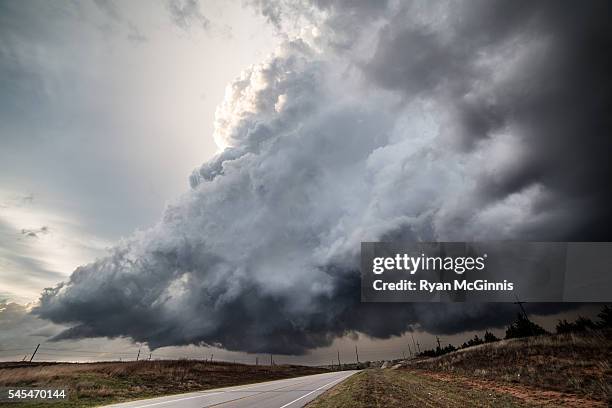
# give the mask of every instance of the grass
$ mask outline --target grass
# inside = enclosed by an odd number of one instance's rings
[[[527,407],[531,406],[508,394],[473,388],[465,388],[462,383],[444,382],[406,370],[368,369],[352,376],[347,380],[309,404],[307,408],[334,408],[349,407],[354,408],[391,407],[437,407],[462,408],[474,406],[476,400],[481,407]]]
[[[545,336],[500,341],[463,349],[439,357],[416,359],[403,362],[401,367],[396,369],[371,369],[360,372],[322,395],[307,406],[312,408],[367,407],[552,407],[603,407],[612,406],[612,369],[612,345],[611,332],[599,332]]]
[[[410,368],[434,372],[459,375],[477,379],[492,380],[508,384],[522,384],[542,389],[577,395],[600,401],[612,401],[612,332],[592,332],[584,334],[572,334],[541,336],[508,340],[485,344],[460,350],[439,357],[413,361],[408,364]]]
[[[69,400],[53,403],[54,408],[75,407],[86,407],[151,397],[266,381],[327,372],[321,368],[285,365],[273,366],[256,366],[218,362],[214,363],[190,360],[169,360],[163,361],[77,363],[0,363],[0,387],[63,388],[68,390]],[[48,402],[21,402],[18,407],[49,407]]]

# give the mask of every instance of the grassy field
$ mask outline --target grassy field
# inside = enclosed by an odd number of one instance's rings
[[[214,363],[190,360],[154,361],[65,364],[43,363],[0,363],[0,387],[64,388],[68,390],[69,399],[64,402],[50,403],[7,403],[6,406],[19,407],[84,407],[158,396],[280,379],[320,373],[327,370],[312,367],[281,365],[272,367],[268,366],[253,366],[218,362]]]
[[[400,368],[365,370],[324,394],[310,404],[310,408],[359,407],[533,407],[537,406],[564,407],[603,407],[612,406],[612,343],[609,332],[595,332],[582,335],[558,335],[506,340],[463,349],[440,357],[405,361]]]
[[[503,383],[530,386],[542,389],[570,394],[602,401],[612,401],[612,336],[610,332],[594,332],[587,334],[574,334],[543,336],[506,340],[463,349],[440,357],[411,362],[408,367],[424,371],[436,372],[442,375],[458,375],[476,379],[489,380]]]
[[[464,388],[461,383],[445,382],[407,370],[369,369],[354,375],[306,406],[310,408],[331,408],[348,407],[361,408],[384,407],[459,407],[463,408],[473,406],[476,400],[482,407],[524,407],[519,400],[509,395],[484,390]]]
[[[461,376],[445,377],[420,371],[403,369],[394,370],[386,369],[369,369],[356,374],[307,405],[308,408],[360,408],[383,407],[442,407],[455,408],[478,407],[553,407],[607,407],[606,402],[522,386],[507,386],[485,381],[475,381]]]

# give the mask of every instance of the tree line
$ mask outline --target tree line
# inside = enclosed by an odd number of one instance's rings
[[[569,322],[565,319],[559,321],[555,329],[557,334],[581,333],[598,330],[612,329],[612,307],[605,305],[597,317],[597,321],[580,316],[574,322]],[[507,327],[504,339],[519,338],[542,335],[549,335],[552,334],[542,327],[529,319],[526,314],[519,313],[514,321]],[[458,347],[449,344],[442,348],[439,344],[436,348],[422,351],[418,356],[429,357],[434,357],[446,354],[461,349],[487,343],[495,342],[501,339],[488,331],[485,332],[482,338],[476,335]]]

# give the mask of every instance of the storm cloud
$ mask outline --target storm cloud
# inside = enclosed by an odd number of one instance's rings
[[[67,281],[45,291],[35,313],[56,323],[73,325],[55,339],[128,336],[153,348],[170,345],[203,344],[244,351],[300,354],[354,331],[382,339],[416,329],[445,334],[501,326],[516,313],[514,305],[360,304],[358,260],[360,241],[393,240],[609,240],[605,225],[609,225],[610,119],[605,113],[610,104],[609,2],[444,2],[384,3],[319,1],[288,6],[282,2],[257,2],[259,7],[280,30],[284,16],[298,14],[306,25],[269,59],[248,69],[227,88],[226,97],[217,110],[213,137],[222,151],[190,176],[191,190],[168,206],[158,224],[119,243],[108,256],[78,268]],[[554,313],[570,305],[533,305],[531,313]]]

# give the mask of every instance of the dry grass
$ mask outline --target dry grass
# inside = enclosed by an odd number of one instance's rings
[[[376,407],[572,407],[578,408],[611,406],[612,363],[612,344],[610,332],[593,332],[580,335],[558,335],[508,340],[467,348],[440,357],[405,361],[401,369],[370,369],[357,374],[325,393],[310,404],[309,408]]]
[[[480,407],[498,407],[517,408],[534,407],[603,408],[607,406],[605,402],[588,399],[553,391],[547,391],[521,385],[509,385],[501,386],[495,383],[444,374],[433,375],[427,372],[411,370],[369,369],[355,375],[344,382],[328,391],[309,404],[307,408],[359,408],[380,407],[391,408],[428,407],[451,408]]]
[[[433,407],[456,408],[475,407],[533,407],[534,405],[524,402],[520,399],[508,394],[474,388],[467,388],[459,383],[440,381],[405,370],[369,369],[357,374],[327,392],[306,406],[310,408],[359,408],[382,407],[388,408]]]
[[[543,336],[520,339],[504,340],[461,350],[439,357],[413,361],[408,366],[409,368],[451,374],[512,384],[521,384],[543,389],[582,396],[601,401],[610,401],[612,397],[612,334],[608,332],[594,332],[580,335],[574,334]]]
[[[220,362],[216,363],[188,360],[166,361],[114,362],[73,364],[33,363],[0,363],[0,387],[66,388],[70,397],[69,402],[54,404],[56,408],[64,406],[91,406],[134,399],[143,398],[236,385],[321,373],[326,370],[312,367],[282,365],[273,367],[265,366],[253,366]],[[38,406],[33,403],[26,406]],[[20,408],[27,405],[20,403]]]

